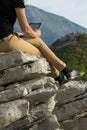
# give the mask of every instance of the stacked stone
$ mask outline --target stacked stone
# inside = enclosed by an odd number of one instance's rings
[[[84,82],[86,83],[79,81],[81,82],[77,81],[71,81],[67,83],[60,87],[60,89],[58,90],[56,98],[57,102],[55,109],[55,112],[57,116],[59,122],[61,126],[64,130],[87,130],[87,82]]]
[[[48,63],[45,58],[38,57],[31,55],[23,53],[20,51],[12,51],[14,52],[5,53],[1,53],[0,56],[0,130],[58,130],[59,125],[57,121],[56,116],[52,114],[55,105],[54,98],[58,88],[57,86],[58,84],[54,81],[55,80],[47,75],[50,74],[50,67]]]
[[[32,55],[27,54],[20,51],[12,51],[14,52],[4,53],[0,53],[0,130],[87,130],[87,98],[87,82],[71,81],[61,86],[51,77],[49,76],[51,71],[50,72],[50,67],[48,63],[45,58],[42,58],[38,56],[37,57]],[[60,128],[59,126],[60,123]]]

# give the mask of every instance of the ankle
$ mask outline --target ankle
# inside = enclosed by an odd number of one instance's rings
[[[62,70],[62,73],[66,76],[67,78],[67,76],[73,69],[66,67]]]
[[[61,72],[59,76],[54,79],[59,82],[60,86],[63,82],[64,80],[64,74]]]

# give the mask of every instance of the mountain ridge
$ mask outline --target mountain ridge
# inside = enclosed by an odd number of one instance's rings
[[[74,32],[87,32],[87,29],[69,20],[62,16],[51,13],[44,10],[31,5],[26,5],[25,11],[26,9],[26,15],[29,23],[32,22],[42,22],[42,24],[41,28],[42,34],[41,38],[49,45],[53,43],[56,39],[60,38],[69,33]],[[17,21],[15,25],[14,28],[15,26],[15,31],[20,31],[20,29]]]
[[[87,33],[71,33],[69,34],[68,34],[61,38],[56,40],[50,47],[55,54],[66,63],[69,67],[74,68],[78,70],[84,71],[86,73],[80,78],[78,79],[82,80],[87,81]]]

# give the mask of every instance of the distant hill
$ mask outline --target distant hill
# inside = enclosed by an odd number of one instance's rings
[[[87,33],[70,33],[72,34],[68,34],[60,39],[57,39],[50,47],[54,52],[57,56],[67,63],[68,66],[72,68],[77,68],[75,69],[81,70],[85,72],[85,74],[82,78],[81,76],[81,80],[83,80],[87,81]]]
[[[60,38],[65,35],[72,32],[87,32],[87,29],[67,19],[61,16],[50,13],[38,8],[34,6],[28,5],[26,5],[26,10],[27,18],[29,22],[42,22],[41,31],[42,29],[42,39],[49,45],[54,42],[57,38]],[[20,31],[19,25],[18,22],[16,22],[15,27],[15,31]]]

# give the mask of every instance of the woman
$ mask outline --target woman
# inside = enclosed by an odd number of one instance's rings
[[[83,73],[81,72],[77,72],[76,70],[70,69],[66,66],[66,64],[57,57],[56,56],[47,46],[40,38],[41,32],[40,30],[35,30],[35,31],[29,26],[25,13],[25,7],[24,0],[0,0],[0,52],[7,52],[16,50],[20,50],[27,53],[37,55],[44,56],[50,64],[52,69],[52,75],[55,79],[55,80],[59,81],[60,85],[64,83],[66,80],[73,79],[76,77],[83,75]],[[19,23],[22,30],[25,36],[26,35],[32,37],[28,39],[26,41],[21,38],[19,38],[19,36],[13,32],[13,27],[15,23],[16,19],[17,17],[19,22]]]

